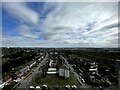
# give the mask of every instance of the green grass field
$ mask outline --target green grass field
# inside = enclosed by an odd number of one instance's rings
[[[47,75],[46,77],[42,77],[41,75],[36,76],[32,81],[32,84],[36,86],[37,85],[44,85],[42,84],[51,85],[73,85],[77,83],[77,81],[75,79],[73,74],[70,74],[70,77],[67,79],[65,79],[55,75]]]

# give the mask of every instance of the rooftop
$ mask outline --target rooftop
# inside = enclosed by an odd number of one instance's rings
[[[58,69],[54,68],[48,68],[48,71],[56,71]]]

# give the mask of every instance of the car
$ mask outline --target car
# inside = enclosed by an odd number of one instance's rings
[[[43,86],[43,90],[46,89],[48,89],[48,86],[44,84]]]
[[[36,90],[41,90],[41,87],[40,86],[36,86]]]
[[[71,86],[72,90],[77,90],[77,86],[76,85],[72,85],[74,86]]]
[[[71,89],[70,85],[66,85],[65,87],[69,90]]]
[[[80,79],[83,79],[81,78],[83,77],[79,76]]]
[[[77,80],[80,85],[82,85],[82,84],[79,78]]]
[[[30,90],[35,90],[35,87],[34,86],[30,86],[29,89]]]
[[[24,79],[26,77],[22,76],[21,79]]]
[[[106,88],[106,90],[111,90],[108,88]]]
[[[101,86],[99,86],[99,89],[103,89],[103,87]]]
[[[84,82],[86,81],[82,78],[81,81]]]
[[[73,84],[74,88],[78,88],[76,87],[78,86],[74,85]]]

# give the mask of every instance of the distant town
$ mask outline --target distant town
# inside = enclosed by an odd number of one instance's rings
[[[114,89],[118,90],[120,84],[119,77],[120,73],[119,69],[120,61],[120,49],[116,48],[16,48],[5,47],[3,48],[2,49],[2,78],[0,81],[0,88],[3,90],[15,90],[18,88],[27,88],[27,90],[79,90],[83,88],[86,88],[90,90],[94,90],[98,89],[109,90]]]

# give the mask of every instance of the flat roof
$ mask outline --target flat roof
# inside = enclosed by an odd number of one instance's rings
[[[58,69],[54,68],[48,68],[48,71],[56,71]]]
[[[97,71],[97,67],[96,69],[89,69],[89,71]]]
[[[47,72],[47,74],[56,74],[58,72]]]

